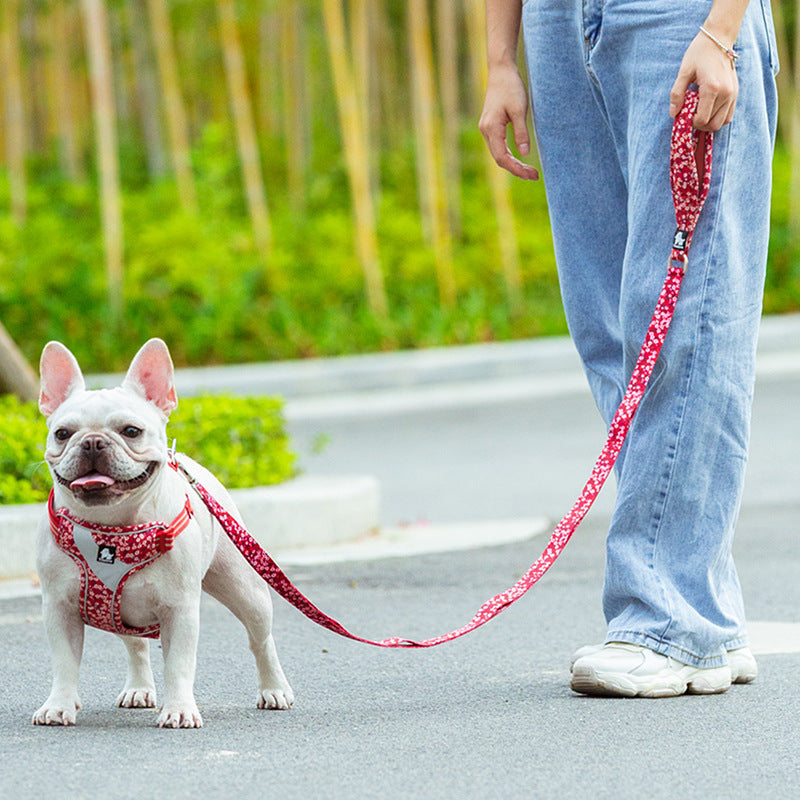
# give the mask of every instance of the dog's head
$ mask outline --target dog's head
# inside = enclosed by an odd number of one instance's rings
[[[73,354],[62,344],[52,341],[44,348],[40,364],[41,388],[39,407],[47,420],[48,434],[45,457],[60,495],[72,507],[80,509],[92,506],[111,506],[144,493],[167,462],[166,422],[170,413],[177,405],[171,358],[163,341],[153,338],[143,346],[133,360],[121,387],[87,391],[81,370]]]

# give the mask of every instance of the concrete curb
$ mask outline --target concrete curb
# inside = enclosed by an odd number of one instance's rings
[[[296,566],[375,560],[453,552],[512,544],[529,540],[551,531],[551,521],[544,517],[525,518],[454,523],[420,523],[382,528],[372,536],[354,541],[347,541],[328,546],[276,551],[275,558],[282,564]]]
[[[379,522],[379,487],[377,479],[366,476],[310,477],[304,476],[278,485],[231,491],[252,536],[266,549],[273,551],[335,544],[368,536],[377,529]],[[45,503],[0,507],[0,580],[30,576],[35,572],[34,544],[37,527],[46,507]]]

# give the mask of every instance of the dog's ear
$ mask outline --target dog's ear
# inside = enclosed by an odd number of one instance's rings
[[[41,384],[39,402],[39,407],[44,416],[48,417],[71,395],[75,392],[85,390],[85,383],[81,370],[73,354],[63,344],[51,340],[44,348],[40,362],[40,372]]]
[[[160,339],[154,338],[145,343],[133,359],[122,385],[140,395],[157,406],[166,416],[177,407],[177,397],[174,385],[174,371],[172,361],[166,344]]]

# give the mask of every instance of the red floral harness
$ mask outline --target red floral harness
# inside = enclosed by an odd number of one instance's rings
[[[57,546],[70,556],[80,568],[80,612],[84,623],[92,627],[118,634],[141,637],[158,638],[161,632],[158,625],[142,628],[127,627],[122,621],[120,604],[123,587],[129,578],[172,548],[175,539],[187,526],[193,513],[188,494],[182,510],[170,524],[155,522],[126,527],[97,525],[77,518],[64,508],[56,509],[52,491],[48,503],[50,527]]]

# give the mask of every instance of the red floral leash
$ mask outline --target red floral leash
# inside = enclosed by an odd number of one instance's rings
[[[470,621],[463,627],[440,636],[419,641],[396,637],[375,641],[356,636],[319,609],[296,588],[275,562],[237,521],[200,485],[187,476],[228,535],[250,564],[275,591],[313,621],[342,636],[372,645],[389,648],[416,648],[431,647],[460,637],[483,625],[519,599],[542,577],[558,557],[594,502],[614,465],[646,388],[672,319],[681,284],[688,261],[688,250],[694,230],[709,189],[711,171],[712,135],[699,133],[691,127],[698,100],[697,92],[689,91],[682,109],[675,120],[672,133],[670,166],[672,191],[678,227],[673,242],[667,277],[662,289],[643,345],[624,398],[611,424],[605,445],[580,496],[570,511],[557,525],[543,553],[516,584],[484,603]],[[702,163],[697,163],[697,152],[703,157]]]

